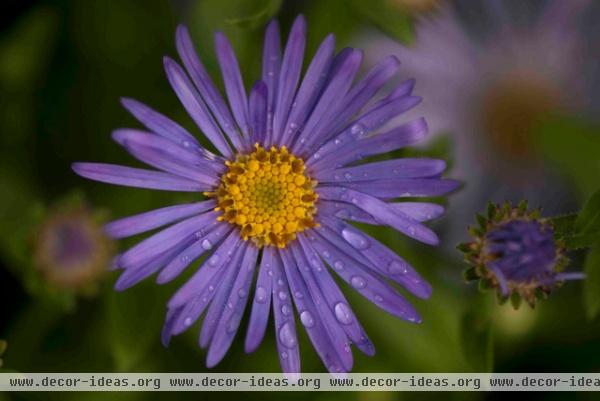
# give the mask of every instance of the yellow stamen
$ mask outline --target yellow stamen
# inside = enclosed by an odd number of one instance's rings
[[[218,199],[215,211],[223,212],[218,219],[237,225],[244,240],[250,239],[259,247],[270,245],[284,248],[288,243],[296,238],[296,234],[317,225],[314,221],[318,196],[314,191],[316,183],[307,176],[303,160],[288,152],[287,147],[266,149],[256,144],[254,152],[244,155],[238,155],[235,160],[226,163],[228,169],[223,175],[217,191],[204,194]]]

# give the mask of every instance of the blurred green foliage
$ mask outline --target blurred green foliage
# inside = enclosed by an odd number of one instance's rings
[[[241,0],[161,1],[50,0],[29,3],[4,26],[0,38],[0,216],[1,297],[0,338],[7,338],[10,348],[4,356],[4,367],[24,371],[204,371],[204,352],[197,347],[197,325],[173,341],[167,350],[159,343],[166,301],[186,277],[162,287],[149,280],[121,294],[111,290],[117,273],[111,273],[94,298],[78,299],[73,308],[59,308],[28,290],[21,274],[28,261],[14,255],[27,255],[28,243],[23,239],[31,229],[28,218],[42,205],[50,205],[75,188],[82,190],[94,206],[110,210],[114,218],[194,199],[194,195],[132,189],[84,181],[70,171],[72,161],[85,160],[137,165],[110,138],[111,129],[138,125],[119,105],[120,96],[135,97],[178,121],[192,132],[198,133],[167,84],[161,65],[163,55],[175,56],[174,34],[177,23],[188,23],[204,63],[219,86],[218,69],[212,47],[213,30],[227,33],[239,57],[247,87],[259,76],[264,22],[277,15],[286,37],[291,21],[299,11],[307,15],[309,30],[307,54],[312,54],[325,34],[335,32],[338,48],[350,45],[363,30],[379,29],[399,41],[412,41],[412,19],[384,1],[302,0]],[[600,322],[586,321],[578,283],[567,285],[533,312],[494,306],[493,300],[464,285],[460,273],[464,267],[457,253],[416,244],[387,228],[365,228],[399,253],[431,282],[435,291],[428,301],[411,299],[423,316],[423,324],[413,325],[393,318],[349,290],[345,292],[378,350],[374,358],[356,355],[355,371],[360,372],[512,371],[597,371],[600,367]],[[571,119],[555,119],[541,130],[540,146],[548,158],[576,187],[582,200],[598,188],[600,168],[600,134],[589,123]],[[239,335],[226,359],[213,371],[280,371],[271,328],[262,347],[253,355],[244,355]],[[588,276],[586,301],[591,317],[600,309],[599,253],[597,248],[587,257]],[[426,394],[350,394],[317,394],[318,399],[390,400],[395,399],[428,399]],[[31,394],[14,397],[0,394],[0,399],[88,400],[105,399],[103,394]],[[303,332],[300,339],[304,371],[320,372],[324,369]],[[410,153],[452,159],[449,137],[443,137],[429,148]],[[459,241],[449,237],[449,222],[443,219],[433,225],[451,249]],[[139,393],[114,393],[113,399],[143,399]],[[249,399],[275,399],[280,396],[256,393],[245,396]],[[582,267],[583,256],[575,256],[574,269]],[[465,399],[465,395],[450,394],[447,399]],[[286,394],[291,399],[303,399],[303,394]],[[157,394],[144,394],[143,400],[158,398]],[[228,394],[214,394],[215,398],[228,399]],[[121,242],[122,249],[134,242],[130,240]],[[461,208],[450,199],[450,208]]]

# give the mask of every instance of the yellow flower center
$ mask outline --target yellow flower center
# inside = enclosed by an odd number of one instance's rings
[[[256,143],[254,152],[244,155],[238,155],[235,160],[226,162],[228,169],[223,175],[219,186],[216,192],[206,194],[217,198],[217,206],[214,210],[223,212],[217,219],[239,226],[243,240],[251,239],[257,246],[273,245],[282,248],[288,243],[296,238],[296,234],[316,225],[314,221],[317,196],[313,189],[317,183],[307,176],[303,160],[289,153],[285,146],[278,149],[274,146],[268,151]]]

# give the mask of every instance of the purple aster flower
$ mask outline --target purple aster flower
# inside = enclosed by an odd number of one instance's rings
[[[484,170],[483,175],[493,174],[510,183],[530,182],[531,177],[539,175],[541,168],[539,153],[535,143],[535,129],[548,113],[580,113],[589,109],[586,77],[581,72],[587,64],[596,60],[586,56],[584,36],[582,30],[582,18],[590,8],[591,0],[548,0],[536,15],[530,16],[531,22],[526,24],[518,22],[532,2],[510,2],[499,0],[480,2],[481,14],[475,22],[470,23],[452,1],[441,6],[438,12],[420,18],[416,23],[414,43],[406,47],[389,40],[368,38],[370,44],[368,58],[377,59],[382,52],[396,54],[402,59],[405,73],[423,83],[424,107],[432,133],[451,132],[457,138],[458,166],[467,177]],[[474,7],[470,2],[464,2],[469,12]]]
[[[466,253],[466,261],[474,266],[465,272],[465,276],[468,280],[481,279],[484,287],[496,287],[501,300],[507,300],[512,294],[514,306],[518,307],[519,301],[523,297],[532,307],[539,296],[548,294],[556,284],[569,280],[584,279],[583,272],[562,272],[568,262],[563,245],[555,239],[553,225],[547,220],[539,217],[539,210],[528,211],[526,201],[514,208],[507,202],[503,206],[489,205],[487,218],[479,215],[479,227],[471,227],[470,232],[475,238],[473,242],[459,245],[459,249]]]
[[[222,98],[197,55],[186,27],[179,26],[175,40],[183,67],[169,57],[164,58],[166,74],[181,103],[216,150],[208,150],[180,125],[135,100],[123,99],[123,104],[148,130],[120,129],[112,137],[135,157],[161,171],[92,163],[75,163],[73,169],[82,176],[104,182],[135,187],[196,193],[199,199],[193,203],[171,206],[118,220],[109,224],[106,231],[116,239],[160,229],[118,257],[117,264],[123,271],[115,286],[121,291],[158,272],[157,283],[171,282],[194,261],[205,256],[198,271],[170,298],[162,339],[164,344],[187,329],[206,311],[198,342],[207,352],[207,366],[215,366],[230,348],[250,297],[252,308],[244,348],[251,353],[261,344],[272,309],[281,366],[285,372],[299,372],[300,360],[293,305],[315,349],[329,371],[350,371],[353,361],[350,344],[371,356],[375,350],[331,273],[335,273],[351,287],[384,310],[409,322],[420,322],[419,314],[389,282],[396,282],[420,299],[431,295],[431,288],[406,261],[349,222],[391,226],[410,237],[433,246],[439,242],[435,233],[421,223],[441,215],[443,207],[427,202],[393,202],[398,198],[443,195],[458,187],[456,181],[440,178],[445,168],[444,161],[418,158],[359,163],[364,158],[412,145],[425,137],[428,128],[423,118],[390,127],[386,123],[421,102],[412,92],[414,81],[402,82],[375,102],[374,97],[395,74],[400,64],[394,56],[387,57],[355,83],[363,52],[347,47],[336,55],[334,35],[326,36],[302,77],[306,30],[304,17],[297,17],[282,53],[278,23],[273,21],[266,29],[262,77],[247,94],[232,47],[222,33],[215,34],[215,45],[228,102]],[[254,279],[254,296],[249,297]]]
[[[36,267],[48,283],[55,287],[64,289],[87,290],[106,274],[106,267],[114,256],[114,241],[104,233],[101,219],[94,212],[84,205],[80,203],[75,205],[67,205],[58,207],[45,219],[36,233],[36,237],[34,253]]]

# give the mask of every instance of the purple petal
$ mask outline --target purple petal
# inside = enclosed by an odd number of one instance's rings
[[[161,342],[165,348],[168,346],[170,342],[172,328],[179,314],[180,309],[168,309],[166,314],[165,321],[163,328],[161,332]]]
[[[330,200],[351,203],[369,214],[379,221],[399,231],[412,238],[425,243],[433,245],[437,245],[439,241],[438,237],[433,231],[398,211],[391,208],[384,202],[374,197],[364,193],[342,187],[318,187],[317,192],[322,198]]]
[[[340,289],[331,276],[329,272],[322,263],[319,256],[310,245],[305,235],[299,235],[298,238],[306,261],[310,261],[314,278],[330,308],[340,325],[352,342],[367,355],[374,355],[375,348],[351,310],[347,301]],[[340,261],[336,261],[331,267],[335,270],[340,270],[344,268],[344,264]]]
[[[586,278],[586,274],[582,272],[568,272],[566,273],[560,273],[555,275],[554,277],[554,281],[563,281],[578,280],[582,280]]]
[[[175,308],[183,305],[198,294],[202,288],[204,288],[213,276],[218,272],[225,269],[231,259],[235,249],[239,247],[242,240],[237,230],[233,230],[223,242],[213,253],[213,254],[204,261],[201,267],[171,298],[168,303],[168,308]]]
[[[227,301],[234,285],[237,274],[241,268],[242,261],[249,243],[244,242],[236,249],[231,261],[226,268],[227,269],[222,280],[218,285],[214,298],[209,307],[203,322],[199,337],[199,344],[201,348],[205,348],[209,345],[215,334],[219,321],[225,310]]]
[[[318,209],[319,215],[335,217],[346,220],[350,220],[367,224],[376,225],[382,225],[382,224],[366,212],[351,204],[344,202],[334,202],[324,199],[320,199]]]
[[[105,226],[105,232],[113,238],[123,238],[141,233],[169,224],[194,215],[202,213],[215,207],[215,200],[205,201],[161,208],[113,221],[109,223]]]
[[[319,214],[330,215],[341,219],[354,221],[374,225],[382,225],[386,222],[380,222],[368,213],[349,203],[343,202],[333,202],[321,199],[319,205]],[[438,204],[419,202],[399,202],[395,203],[387,203],[388,207],[395,211],[399,212],[419,222],[429,221],[440,216],[444,213],[444,208]]]
[[[445,170],[446,164],[443,160],[420,158],[403,158],[370,163],[357,166],[344,168],[323,170],[317,172],[313,177],[320,182],[342,182],[369,181],[387,179],[410,178],[432,177],[437,176]]]
[[[176,40],[176,44],[178,52],[188,73],[210,111],[215,118],[234,146],[239,150],[242,145],[242,139],[230,111],[199,58],[192,41],[187,27],[181,25],[177,27]]]
[[[280,72],[274,111],[272,138],[266,138],[271,141],[266,145],[272,145],[277,144],[286,123],[300,77],[303,61],[306,37],[306,22],[303,16],[299,15],[296,19],[291,29],[289,37],[283,57]]]
[[[393,100],[401,98],[410,96],[412,94],[415,84],[415,79],[408,79],[403,81],[399,84],[385,97],[378,101],[374,103],[366,109],[365,113],[368,113],[380,107]]]
[[[316,171],[320,169],[333,168],[337,168],[373,155],[382,154],[408,146],[412,145],[419,142],[424,139],[428,131],[427,125],[423,117],[395,128],[387,132],[365,137],[359,140],[340,146],[338,150],[334,153],[329,154],[325,157],[320,156],[321,149],[314,154],[306,165],[310,164],[309,169]]]
[[[327,130],[332,118],[339,114],[342,110],[343,104],[339,99],[343,99],[351,85],[362,61],[362,51],[354,50],[341,64],[337,72],[331,74],[331,79],[313,110],[304,128],[298,137],[292,148],[296,154],[306,154],[306,150],[311,149],[311,145],[315,143],[322,143],[331,137],[332,132]]]
[[[218,182],[217,174],[213,171],[195,166],[181,159],[183,151],[177,152],[180,148],[171,146],[171,142],[154,135],[137,132],[130,130],[118,130],[113,133],[113,138],[119,143],[127,149],[127,151],[139,160],[151,166],[170,173],[199,182],[208,186],[215,186]],[[212,163],[202,159],[202,163]]]
[[[186,245],[179,244],[157,255],[143,264],[126,268],[115,284],[115,290],[120,291],[126,290],[150,276],[159,270],[180,252],[181,248]]]
[[[347,163],[344,159],[338,161],[339,155],[353,150],[355,151],[365,143],[370,138],[376,137],[378,134],[370,134],[380,128],[393,118],[416,106],[422,100],[418,97],[406,97],[388,101],[361,116],[353,122],[344,130],[326,143],[319,147],[308,159],[307,165],[319,169],[327,169],[340,166]]]
[[[210,189],[207,185],[167,173],[156,171],[102,163],[73,163],[72,168],[77,174],[83,177],[94,180],[107,183],[132,187],[162,190],[188,192],[202,192]]]
[[[271,263],[271,269],[273,274],[272,281],[272,291],[274,322],[276,342],[278,352],[281,366],[284,373],[295,373],[300,372],[300,360],[299,347],[291,301],[290,287],[286,278],[287,266],[282,266],[282,262],[279,255],[274,253]]]
[[[124,253],[119,259],[119,264],[125,267],[147,261],[182,242],[191,240],[196,232],[204,228],[212,223],[216,222],[217,214],[213,211],[189,218],[171,226],[145,239]]]
[[[249,115],[252,134],[250,140],[250,144],[259,143],[263,143],[266,136],[267,126],[267,116],[268,94],[268,90],[266,84],[262,81],[257,81],[250,92],[249,103]]]
[[[268,90],[267,113],[267,129],[263,142],[267,139],[271,140],[273,127],[273,114],[275,107],[275,103],[278,91],[278,86],[281,63],[281,48],[279,26],[277,21],[273,20],[268,24],[265,35],[263,55],[262,68],[262,79],[267,86]]]
[[[170,140],[182,147],[187,149],[192,147],[201,148],[197,140],[185,129],[175,122],[142,103],[134,99],[126,98],[122,98],[121,102],[124,108],[128,110],[133,116],[151,131],[160,136]]]
[[[123,146],[130,146],[135,147],[139,146],[148,147],[160,150],[169,156],[182,162],[198,167],[204,171],[209,170],[220,173],[224,171],[225,167],[222,159],[208,158],[190,146],[187,148],[175,145],[172,141],[167,140],[161,137],[147,133],[143,131],[131,129],[120,129],[114,131],[112,136],[115,141]]]
[[[201,231],[198,235],[199,239],[185,249],[170,262],[161,272],[157,278],[157,283],[163,284],[176,278],[182,271],[206,252],[219,245],[222,239],[230,233],[232,229],[228,223],[223,223],[215,221],[215,223]]]
[[[398,202],[396,203],[388,203],[389,207],[397,212],[402,213],[415,220],[421,222],[432,220],[440,216],[444,213],[444,207],[438,204],[422,202]]]
[[[294,100],[294,106],[291,111],[285,127],[282,127],[283,131],[279,144],[288,144],[302,128],[308,116],[315,104],[320,94],[328,76],[327,72],[331,66],[335,49],[335,37],[331,34],[326,37],[320,46],[310,64]]]
[[[341,186],[368,193],[375,197],[387,199],[406,197],[428,197],[445,195],[456,190],[462,184],[458,181],[450,179],[434,179],[428,178],[426,179],[384,179],[376,181],[350,182],[340,183]]]
[[[341,325],[353,319],[355,320],[354,316],[349,316],[351,313],[347,304],[343,314],[339,313],[334,316],[333,309],[321,306],[329,304],[322,294],[322,292],[311,271],[312,269],[316,269],[320,266],[309,264],[301,248],[296,242],[289,246],[290,250],[293,255],[299,272],[315,304],[320,306],[317,310],[332,344],[333,348],[337,354],[343,366],[346,371],[351,371],[353,364],[353,358],[348,337]]]
[[[183,69],[172,59],[164,57],[164,68],[168,79],[172,87],[185,109],[204,134],[219,151],[223,155],[229,158],[233,155],[230,147],[206,106],[202,98],[190,81]]]
[[[284,264],[283,270],[287,278],[300,319],[317,353],[323,362],[326,368],[331,372],[343,372],[343,366],[326,331],[320,315],[302,278],[295,263],[291,259],[291,255],[288,254],[289,250],[280,250],[279,252]],[[274,303],[276,300],[276,292],[273,291]],[[278,309],[274,307],[276,313]]]
[[[245,352],[250,353],[255,351],[263,340],[268,322],[270,308],[271,304],[272,278],[271,266],[274,255],[274,251],[273,247],[264,247],[262,255],[262,259],[258,275],[253,301],[252,310],[246,337],[245,346]],[[269,275],[269,271],[271,271],[271,275]]]
[[[215,35],[215,47],[217,56],[230,106],[237,124],[248,139],[250,127],[248,115],[248,101],[238,62],[233,50],[225,35],[218,31]],[[241,146],[237,148],[241,151]]]
[[[224,312],[221,316],[207,354],[207,367],[211,368],[220,362],[230,347],[241,322],[248,299],[248,294],[256,265],[258,253],[258,248],[250,244],[247,248],[235,282],[229,296]]]
[[[391,314],[405,320],[416,323],[420,323],[421,319],[418,313],[410,303],[392,287],[384,281],[377,275],[370,272],[371,269],[354,258],[342,249],[338,247],[320,234],[312,230],[307,233],[311,245],[321,256],[325,260],[333,264],[337,261],[341,261],[345,268],[335,270],[338,275],[354,289],[363,296],[382,309]]]
[[[366,264],[380,274],[402,285],[404,288],[420,298],[426,298],[430,297],[432,291],[431,287],[410,265],[394,252],[378,241],[365,233],[360,231],[341,220],[321,217],[322,226],[315,230],[321,234],[337,247],[354,258],[365,263],[363,259],[367,260]],[[356,258],[356,254],[361,255]]]
[[[331,132],[337,132],[357,113],[364,107],[383,86],[398,70],[400,63],[396,57],[392,56],[388,56],[381,61],[363,78],[350,90],[344,100],[344,104],[340,113],[335,116],[327,130]]]

